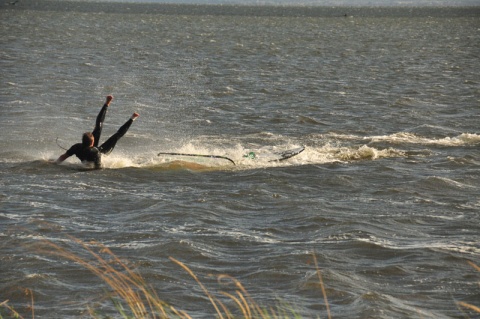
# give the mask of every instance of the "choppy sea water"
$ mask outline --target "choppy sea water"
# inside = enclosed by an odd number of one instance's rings
[[[312,255],[319,261],[332,318],[459,318],[479,316],[458,305],[461,301],[479,306],[479,274],[467,261],[480,265],[479,222],[480,135],[478,131],[480,26],[477,8],[322,8],[262,9],[225,7],[23,1],[14,6],[2,6],[0,12],[1,37],[0,138],[0,302],[8,299],[27,318],[30,312],[24,288],[33,290],[35,318],[76,318],[86,315],[89,305],[104,315],[119,315],[106,297],[105,284],[79,265],[30,247],[47,239],[85,257],[85,253],[70,237],[103,243],[121,258],[129,261],[154,288],[161,299],[197,318],[212,318],[215,311],[195,281],[168,257],[183,261],[211,291],[226,289],[217,283],[215,275],[228,274],[240,280],[252,297],[262,305],[274,305],[280,300],[294,306],[304,318],[326,318],[327,314]],[[102,140],[112,134],[136,110],[141,115],[110,156],[104,158],[104,170],[88,171],[74,158],[59,166],[49,163],[94,126],[95,117],[108,93],[116,96],[107,115]],[[273,153],[304,145],[306,151],[284,162],[269,162]],[[230,157],[237,165],[220,159],[158,156],[159,152],[210,154]],[[258,156],[254,160],[243,156],[252,150]]]

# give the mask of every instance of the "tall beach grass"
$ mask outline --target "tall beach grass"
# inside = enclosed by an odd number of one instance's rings
[[[117,256],[106,246],[95,241],[86,243],[70,236],[70,240],[77,244],[82,249],[83,257],[51,241],[45,240],[31,248],[40,253],[54,255],[74,262],[82,266],[101,279],[109,289],[107,294],[118,314],[115,318],[134,319],[193,319],[187,312],[167,303],[160,299],[155,291],[138,272]],[[212,318],[231,319],[303,319],[296,308],[286,302],[278,302],[273,306],[263,306],[257,303],[240,281],[231,276],[223,274],[216,277],[221,286],[233,287],[233,290],[212,293],[186,264],[170,256],[170,260],[181,268],[192,277],[193,281],[199,286],[209,301],[212,313]],[[319,298],[324,302],[326,315],[328,319],[332,318],[325,288],[315,253],[312,254],[320,289]],[[7,318],[26,319],[10,305],[9,299],[0,303],[0,319]],[[480,315],[480,307],[458,300],[457,305],[459,311],[467,318]],[[31,304],[28,306],[31,318],[35,319],[34,302],[34,297],[31,289],[25,289],[25,294]],[[90,317],[99,319],[112,318],[103,314],[101,309],[96,309],[89,306],[87,310]],[[473,262],[467,261],[473,268],[480,272],[480,267]]]
[[[57,256],[74,262],[82,266],[101,279],[108,288],[108,296],[120,317],[126,319],[191,319],[192,317],[185,311],[167,303],[160,298],[155,291],[138,272],[117,256],[106,245],[93,241],[87,243],[72,237],[68,238],[81,248],[82,256],[51,241],[44,240],[30,248],[39,253]],[[263,306],[257,303],[240,281],[231,276],[224,274],[217,276],[218,285],[229,288],[229,292],[223,291],[212,293],[186,264],[170,256],[170,260],[188,273],[196,284],[200,287],[204,294],[208,298],[212,313],[212,318],[227,319],[301,319],[302,317],[294,306],[285,302],[278,301],[275,306]],[[319,297],[325,304],[328,319],[331,319],[330,311],[324,285],[315,255],[313,254],[317,274],[320,285]],[[10,305],[8,300],[0,304],[0,319],[3,319],[1,307],[7,312],[7,318],[14,318],[25,319]],[[87,310],[91,318],[111,318],[104,315],[101,310],[89,306]],[[30,290],[31,300],[31,318],[35,316],[33,308],[33,295]]]

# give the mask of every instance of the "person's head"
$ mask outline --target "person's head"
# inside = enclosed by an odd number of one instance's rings
[[[94,137],[92,133],[88,132],[87,132],[83,134],[82,139],[82,145],[85,147],[90,147],[94,145]]]

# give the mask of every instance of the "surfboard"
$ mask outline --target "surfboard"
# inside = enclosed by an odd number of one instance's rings
[[[267,155],[265,159],[271,158],[266,162],[277,162],[286,160],[291,158],[299,154],[305,150],[304,146],[291,149],[285,151],[272,153]],[[217,155],[199,154],[193,154],[170,152],[161,152],[156,155],[158,156],[193,157],[204,158],[225,160],[231,162],[234,166],[236,163],[231,159],[229,157]],[[242,157],[253,159],[257,158],[255,152],[250,152]]]
[[[305,147],[303,146],[300,147],[291,149],[281,152],[274,153],[278,158],[270,160],[268,161],[270,162],[283,161],[293,157],[299,154],[305,150]]]
[[[236,165],[234,161],[231,159],[225,156],[214,155],[196,154],[175,153],[173,153],[175,152],[161,152],[157,154],[157,156],[166,155],[180,156],[193,157],[201,157],[206,158],[221,159],[226,160]]]

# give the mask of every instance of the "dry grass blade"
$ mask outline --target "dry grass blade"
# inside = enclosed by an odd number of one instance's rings
[[[478,271],[480,271],[480,267],[474,263],[470,261],[468,261],[466,262],[472,266],[472,267]]]
[[[241,283],[236,279],[228,275],[219,275],[218,278],[219,284],[226,285],[229,281],[235,285],[236,289],[235,291],[236,295],[229,293],[225,292],[221,292],[223,295],[228,297],[235,302],[235,303],[245,319],[251,319],[258,318],[262,319],[279,318],[290,318],[287,314],[288,311],[280,309],[282,308],[278,304],[276,310],[272,307],[263,309],[258,303],[254,301],[250,294],[249,294]],[[300,317],[294,313],[296,312],[291,309],[291,314],[295,319]],[[228,282],[224,282],[225,278]]]
[[[319,282],[321,287],[322,295],[323,293],[324,301],[326,306],[328,319],[331,319],[331,315],[328,301],[326,292],[321,274],[320,269],[319,270],[317,259],[315,254],[314,252],[313,257],[314,261],[318,278],[319,278]]]
[[[480,308],[476,306],[463,302],[458,302],[459,305],[463,307],[467,308],[474,311],[478,313],[480,313]]]
[[[8,299],[0,303],[0,308],[4,308],[8,310],[10,313],[10,318],[23,319],[25,318],[17,312],[13,307],[9,305],[9,301]],[[35,318],[34,305],[34,299],[32,290],[27,288],[25,291],[26,296],[30,296],[31,300],[31,305],[27,307],[29,308],[31,312],[31,318],[33,319]],[[3,319],[3,315],[2,317],[3,312],[1,310],[0,313],[0,319]]]
[[[474,305],[464,302],[458,302],[457,304],[465,308],[469,309],[478,313],[480,313],[480,307],[478,307]],[[478,271],[480,271],[480,267],[474,263],[470,261],[467,261],[468,264]]]
[[[242,312],[245,319],[252,319],[257,314],[260,318],[264,317],[264,313],[254,300],[252,299],[243,286],[238,280],[231,276],[227,275],[221,275],[217,277],[220,284],[226,284],[221,282],[226,279],[234,284],[237,289],[236,292],[238,298],[230,294],[225,294],[229,296],[238,306]]]
[[[170,306],[170,310],[181,319],[185,318],[186,319],[191,319],[193,318],[186,313],[184,311],[178,310],[172,306]]]
[[[23,317],[8,304],[9,300],[6,300],[0,303],[0,307],[3,307],[9,311],[10,311],[11,315],[10,314],[11,318],[15,318],[24,319],[24,317]],[[3,318],[0,312],[0,319]]]
[[[252,316],[251,311],[249,305],[246,300],[244,296],[240,291],[236,291],[236,292],[239,297],[239,298],[242,302],[244,306],[245,312],[246,310],[245,318],[248,319],[252,319]]]
[[[113,292],[123,300],[126,304],[135,318],[157,318],[157,313],[161,315],[161,318],[169,318],[164,308],[165,303],[161,301],[153,290],[149,288],[144,279],[116,256],[110,249],[99,243],[95,242],[89,244],[100,249],[100,253],[95,252],[89,245],[77,239],[70,237],[72,241],[79,245],[92,256],[96,259],[93,261],[81,257],[50,241],[43,241],[43,247],[53,248],[45,253],[56,255],[68,259],[81,265],[99,277],[112,288]]]
[[[32,315],[32,319],[34,319],[35,315],[34,309],[35,309],[34,305],[34,301],[33,292],[29,289],[27,289],[28,294],[30,294],[31,298],[31,307]]]
[[[200,281],[198,278],[186,265],[172,257],[170,257],[170,261],[171,260],[175,263],[181,267],[188,273],[189,273],[192,278],[197,282],[211,302],[220,318],[222,319],[224,318],[217,304],[216,299]]]

